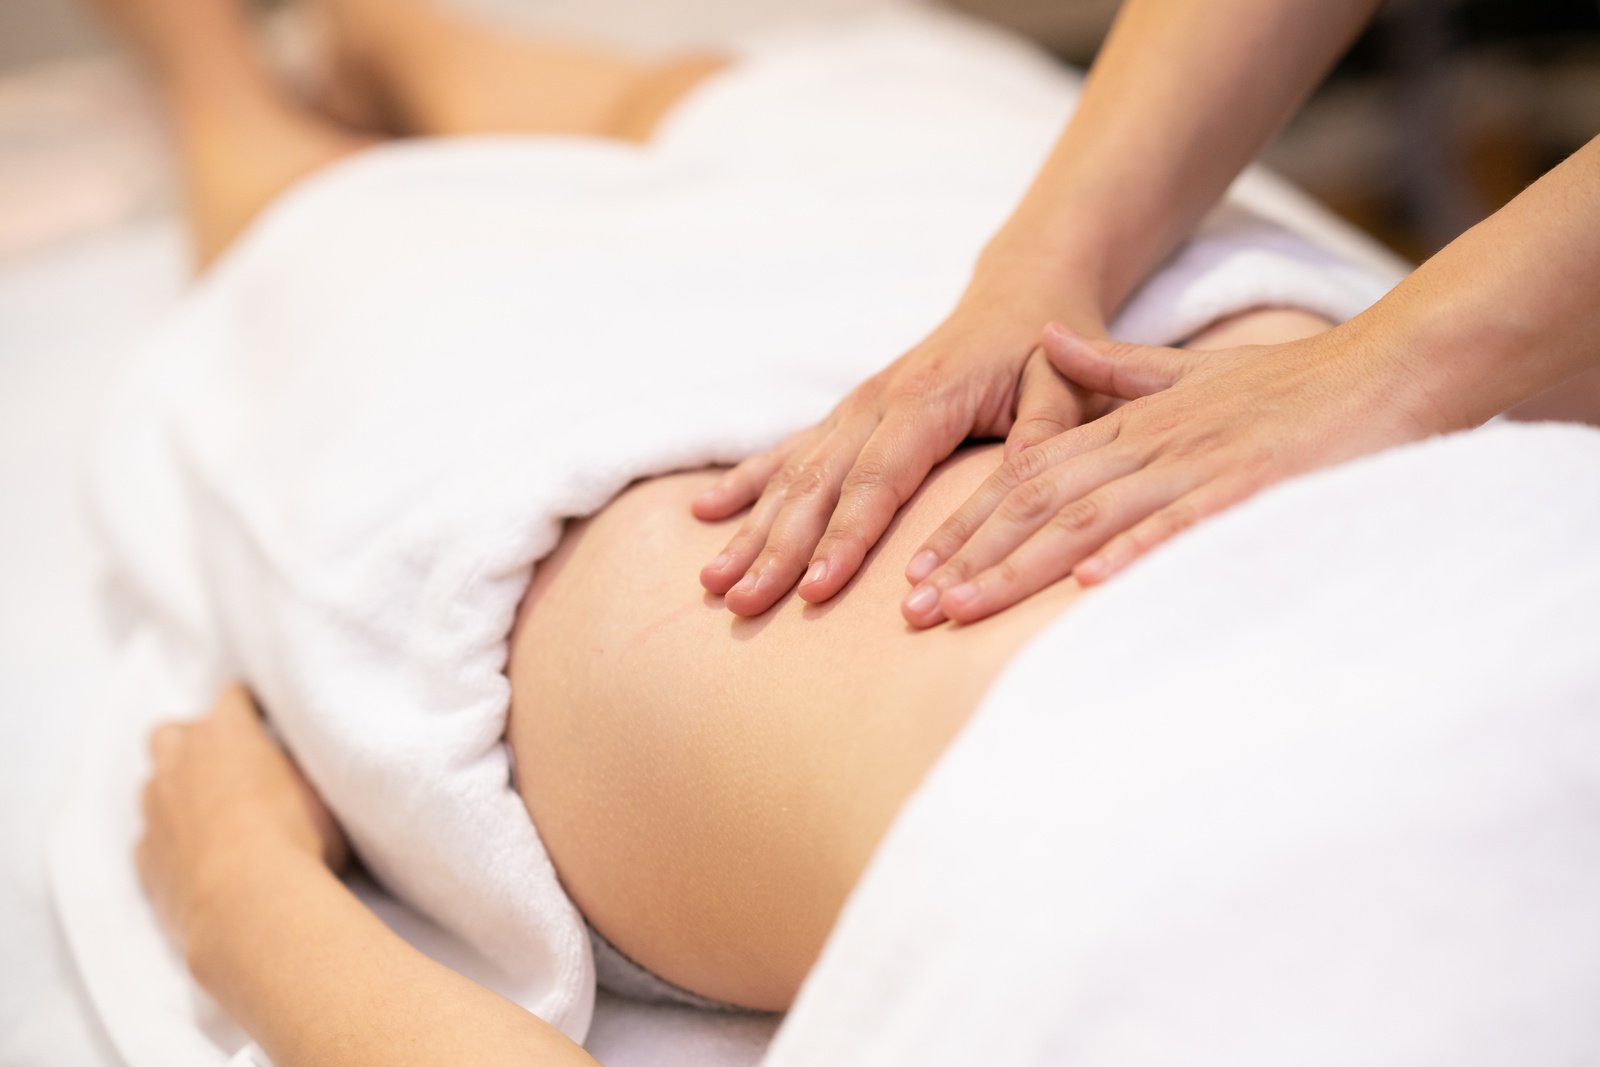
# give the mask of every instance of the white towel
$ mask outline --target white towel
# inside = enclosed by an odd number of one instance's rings
[[[1286,484],[1195,530],[1080,602],[1015,658],[881,845],[769,1055],[768,1065],[1183,1065],[1187,1067],[1490,1067],[1600,1063],[1600,477],[1600,432],[1583,427],[1502,427],[1411,446]]]
[[[243,1039],[191,1004],[180,963],[165,954],[127,865],[142,757],[136,738],[155,718],[197,711],[229,675],[247,678],[370,870],[454,952],[453,963],[580,1039],[590,1020],[594,978],[580,916],[562,891],[510,780],[502,739],[509,690],[502,670],[511,618],[536,561],[555,545],[563,517],[592,513],[631,479],[678,468],[736,460],[819,418],[848,388],[919,339],[954,304],[980,247],[1029,180],[1072,104],[1075,81],[1024,45],[956,18],[904,11],[777,36],[691,96],[648,148],[582,138],[499,138],[382,148],[312,178],[278,202],[198,286],[145,354],[110,427],[95,479],[99,510],[134,609],[125,665],[104,703],[118,719],[98,734],[57,836],[53,868],[65,929],[110,1034],[135,1066],[213,1062]],[[1213,317],[1265,303],[1289,303],[1345,318],[1381,295],[1394,278],[1237,212],[1216,225],[1127,310],[1124,330],[1145,341],[1175,341]]]

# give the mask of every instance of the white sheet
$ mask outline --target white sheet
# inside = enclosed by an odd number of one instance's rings
[[[768,1066],[815,1065],[1184,1065],[1188,1067],[1489,1067],[1600,1063],[1600,544],[1600,430],[1574,426],[1504,426],[1400,449],[1286,484],[1196,529],[1080,602],[1014,660],[879,849],[772,1050]]]
[[[112,647],[100,613],[98,582],[105,564],[83,520],[83,454],[103,386],[124,354],[127,337],[144,332],[179,289],[182,256],[175,225],[129,227],[0,269],[0,497],[5,512],[0,527],[0,788],[0,939],[6,959],[0,970],[0,1062],[12,1067],[93,1067],[120,1063],[86,1002],[57,926],[43,863],[46,837],[98,680],[110,664]]]
[[[176,220],[166,219],[110,230],[0,268],[0,494],[5,517],[0,526],[0,753],[0,943],[6,950],[0,973],[0,1063],[8,1067],[119,1067],[125,1062],[102,1029],[60,933],[44,864],[46,837],[114,656],[101,598],[105,554],[87,526],[83,500],[85,452],[108,385],[128,356],[130,339],[145,335],[187,281],[183,240]],[[601,993],[586,1045],[607,1067],[748,1067],[758,1061],[774,1026],[772,1019],[705,1013],[674,1006],[640,1004]]]
[[[977,250],[1026,184],[1071,102],[1073,80],[1026,48],[958,21],[905,13],[789,33],[685,103],[649,149],[578,139],[508,139],[383,149],[313,178],[278,203],[197,289],[153,345],[110,434],[96,481],[102,515],[140,609],[55,843],[55,881],[66,926],[95,1000],[123,1054],[136,1064],[215,1063],[240,1037],[193,995],[180,963],[167,952],[128,867],[144,731],[154,719],[199,708],[228,673],[243,673],[370,867],[409,905],[445,928],[451,962],[581,1037],[592,991],[586,940],[509,783],[503,748],[505,632],[534,562],[555,543],[562,516],[593,511],[633,477],[740,456],[819,416],[840,393],[925,332],[958,295]],[[1380,294],[1391,279],[1238,214],[1185,253],[1123,316],[1128,335],[1168,343],[1229,312],[1282,301],[1344,318]],[[436,947],[434,930],[408,932]]]

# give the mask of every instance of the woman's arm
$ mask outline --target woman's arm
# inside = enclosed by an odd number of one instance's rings
[[[1600,138],[1595,139],[1492,216],[1457,239],[1361,316],[1316,337],[1285,345],[1200,354],[1092,340],[1053,328],[1044,345],[1060,371],[1095,389],[1136,400],[1092,426],[1079,428],[1009,461],[923,546],[932,573],[906,598],[903,613],[915,625],[984,618],[1071,573],[1084,585],[1102,581],[1171,535],[1285,477],[1427,435],[1468,428],[1589,368],[1600,367]]]
[[[182,943],[194,976],[280,1065],[518,1065],[541,1064],[595,1067],[592,1059],[563,1034],[507,1000],[432,961],[393,933],[343,885],[332,869],[344,855],[344,843],[331,818],[289,760],[267,737],[248,694],[237,687],[226,692],[210,714],[192,724],[163,726],[151,739],[155,773],[145,793],[146,833],[137,851],[141,874],[160,915]]]
[[[566,1065],[594,1067],[594,1060],[563,1034],[525,1010],[426,957],[391,931],[325,866],[305,853],[262,846],[240,848],[191,925],[188,956],[194,975],[280,1065],[473,1065]]]
[[[896,513],[934,466],[968,438],[1007,437],[1009,452],[1021,451],[1096,416],[1104,405],[1060,379],[1036,346],[1044,325],[1054,319],[1094,336],[1149,271],[1178,244],[1318,80],[1374,10],[1377,0],[1128,0],[1091,74],[1076,113],[1016,212],[987,245],[959,306],[925,340],[853,392],[823,423],[738,466],[694,504],[698,517],[718,521],[753,503],[751,513],[720,555],[702,571],[702,583],[741,616],[763,613],[800,580],[800,596],[817,604],[843,589]]]

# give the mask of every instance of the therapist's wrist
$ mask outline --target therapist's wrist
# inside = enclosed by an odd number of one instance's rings
[[[1472,428],[1541,391],[1544,386],[1527,356],[1527,340],[1512,320],[1427,299],[1425,294],[1410,293],[1402,287],[1339,329],[1364,353],[1366,364],[1389,380],[1392,399],[1426,432],[1440,434]]]
[[[1029,245],[990,245],[980,257],[962,303],[990,305],[1003,304],[1020,309],[1031,318],[1038,318],[1040,330],[1049,322],[1062,322],[1083,333],[1095,336],[1104,335],[1110,317],[1103,300],[1103,283],[1096,260],[1074,249]]]
[[[1160,251],[1151,251],[1153,238],[1130,223],[1121,207],[1093,190],[1071,195],[1063,193],[1045,202],[1023,203],[992,238],[980,256],[980,269],[1016,273],[1026,269],[1043,284],[1075,293],[1084,307],[1091,309],[1102,324],[1110,322],[1119,308],[1153,268]]]

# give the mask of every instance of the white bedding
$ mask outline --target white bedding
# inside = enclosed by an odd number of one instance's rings
[[[1185,1067],[1547,1067],[1600,1063],[1600,547],[1600,429],[1508,424],[1397,449],[1281,485],[1185,535],[1069,610],[1014,659],[874,856],[766,1062],[771,1066],[923,1067],[1181,1064]]]
[[[918,337],[956,295],[979,245],[1026,183],[1070,101],[1071,80],[1008,40],[934,19],[884,16],[849,31],[801,32],[690,100],[650,150],[581,141],[497,141],[388,149],[318,177],[276,207],[199,289],[149,353],[147,407],[120,424],[98,472],[100,510],[149,626],[125,646],[56,841],[56,889],[92,994],[121,1049],[135,1063],[211,1062],[238,1041],[195,996],[156,931],[123,857],[134,834],[139,735],[152,718],[193,710],[225,672],[245,672],[370,865],[413,906],[447,926],[466,968],[581,1035],[589,1023],[587,946],[510,789],[498,739],[504,714],[503,637],[530,565],[553,544],[560,517],[596,508],[630,477],[740,455],[817,416],[841,391]],[[1236,211],[1221,219],[1122,315],[1125,336],[1171,343],[1220,314],[1284,301],[1344,318],[1378,296],[1391,278]],[[589,406],[600,406],[635,432],[616,441],[586,432]],[[426,325],[388,308],[429,305]],[[760,337],[760,373],[750,370],[750,339]]]
[[[106,429],[94,491],[132,619],[53,843],[52,876],[70,942],[109,1032],[135,1066],[214,1063],[242,1042],[167,951],[127,863],[144,763],[138,740],[155,719],[192,712],[231,675],[245,676],[367,866],[397,898],[406,936],[582,1040],[589,1026],[595,979],[580,916],[561,888],[511,781],[504,747],[506,634],[534,563],[555,545],[563,517],[591,513],[633,478],[742,457],[819,417],[846,389],[918,338],[956,299],[979,249],[1030,179],[1073,99],[1075,80],[1017,41],[954,18],[909,11],[796,27],[750,44],[747,58],[697,91],[644,149],[589,139],[481,139],[383,148],[315,176],[272,206],[152,340]],[[1393,280],[1250,215],[1248,189],[1119,316],[1123,336],[1171,344],[1216,318],[1266,304],[1292,304],[1342,319],[1364,308]]]
[[[179,224],[167,219],[115,228],[0,268],[0,588],[6,592],[0,606],[0,940],[6,955],[0,970],[0,1063],[8,1067],[121,1067],[124,1061],[102,1029],[62,939],[45,874],[46,836],[114,653],[99,594],[107,561],[86,520],[83,476],[87,445],[108,382],[119,372],[131,339],[145,334],[179,294],[187,276]],[[774,1025],[770,1019],[707,1013],[669,1005],[648,1005],[601,994],[586,1045],[607,1067],[746,1067],[759,1061]]]
[[[1582,650],[1597,645],[1593,565],[1594,433],[1510,430],[1511,438],[1452,441],[1294,485],[1181,543],[1070,616],[1016,662],[969,734],[902,822],[852,907],[785,1035],[776,1063],[964,1063],[1071,1054],[1088,1062],[1304,1063],[1466,1064],[1510,1062],[1504,1046],[1525,1025],[1541,1034],[1539,1063],[1583,1062],[1600,1048],[1577,1005],[1594,1002],[1596,938],[1580,899],[1594,895],[1593,821],[1537,792],[1481,790],[1443,821],[1464,847],[1428,852],[1441,797],[1485,783],[1469,757],[1500,756],[1491,786],[1539,781],[1592,791],[1592,763],[1558,754],[1593,752],[1592,711],[1600,702]],[[85,1001],[50,914],[40,860],[45,826],[71,761],[117,751],[109,736],[75,737],[110,667],[111,645],[96,607],[101,560],[80,509],[81,456],[99,393],[125,348],[179,292],[182,257],[170,222],[129,228],[0,271],[0,499],[7,503],[0,574],[0,707],[8,717],[0,758],[4,971],[0,975],[0,1064],[112,1064],[119,1061]],[[586,1043],[608,1065],[736,1067],[762,1058],[772,1022],[628,1002],[601,994]],[[1164,341],[1237,300],[1229,284],[1192,284],[1222,262],[1271,279],[1282,299],[1345,315],[1361,296],[1310,294],[1272,267],[1304,251],[1267,225],[1225,217],[1213,226],[1248,235],[1252,254],[1215,242],[1194,251],[1190,283],[1154,287],[1124,323],[1125,334]],[[1326,866],[1274,881],[1271,831],[1287,826],[1345,834],[1343,904],[1304,891],[1329,881]],[[1363,765],[1365,800],[1344,809],[1331,789],[1284,792],[1282,778],[1327,784],[1333,749],[1359,761],[1362,738],[1385,738],[1382,715],[1426,709],[1395,747],[1413,758]],[[1285,216],[1366,267],[1321,261],[1358,291],[1384,277],[1385,263],[1270,184],[1254,179],[1247,192],[1258,212]],[[1351,945],[1336,925],[1302,937],[1328,914],[1399,930],[1318,986],[1330,999],[1308,1000],[1280,980]],[[1109,874],[1090,882],[1063,861],[1014,870],[1015,846],[1040,839],[996,833],[1027,799],[1049,815],[1030,829]],[[1512,993],[1471,955],[1490,956],[1521,991],[1552,972],[1550,942],[1562,936],[1577,961],[1542,990],[1546,1014],[1494,1012]],[[1196,791],[1191,756],[1216,739],[1257,735],[1258,748],[1214,753],[1213,771],[1244,770],[1254,792]],[[781,418],[800,419],[867,366],[851,353],[798,385]],[[1326,1041],[1308,1050],[1329,1005],[1395,1039],[1382,1049]],[[1105,719],[1051,721],[1041,693],[1066,669]],[[1490,887],[1461,908],[1407,925],[1440,877]],[[1511,552],[1492,573],[1519,577],[1512,587],[1489,581],[1482,615],[1449,574],[1476,571],[1495,552]],[[1240,807],[1285,811],[1255,839],[1207,837]],[[1130,951],[1128,899],[1159,910],[1166,940]],[[1435,748],[1449,751],[1425,805],[1407,787],[1407,770]],[[933,312],[906,304],[867,348],[893,348],[889,334],[919,330]],[[1026,769],[1006,796],[983,793],[1000,753]],[[183,1003],[187,988],[137,956],[135,978]],[[1152,673],[1130,651],[1155,636],[1179,666]],[[1525,698],[1542,743],[1524,747],[1505,707]],[[718,447],[729,456],[782,428],[760,418]],[[111,927],[108,938],[160,956],[152,930]],[[1480,833],[1495,798],[1507,799],[1509,842]],[[1411,895],[1388,894],[1379,874],[1409,864]],[[1186,695],[1217,728],[1166,718]],[[1475,487],[1558,529],[1519,526],[1520,510],[1473,500]],[[1537,879],[1552,907],[1535,915],[1519,903]],[[1462,945],[1466,958],[1415,952],[1419,940]],[[175,1063],[155,1026],[143,1062]],[[1131,767],[1151,751],[1169,759],[1118,778],[1096,770]],[[1462,1004],[1477,1005],[1452,1045],[1438,1024],[1462,1017]],[[1424,561],[1410,586],[1393,564],[1398,552]],[[1360,840],[1379,807],[1397,830]],[[1041,964],[1045,952],[1090,961],[1070,971]],[[1147,850],[1121,849],[1117,829],[1147,835]],[[650,461],[657,468],[708,456],[688,451]],[[1235,626],[1217,626],[1217,604],[1232,601]],[[1150,828],[1183,824],[1190,839],[1164,838]],[[1388,502],[1364,523],[1350,520],[1375,498]],[[1548,640],[1534,628],[1556,618],[1566,627]],[[195,1063],[217,1060],[201,1031]],[[1289,707],[1294,727],[1262,731]],[[1086,919],[1057,922],[1069,898]],[[123,1054],[142,1045],[123,1020]],[[1079,810],[1105,810],[1117,818],[1072,820]],[[1266,1027],[1245,1004],[1272,1004]],[[962,795],[986,795],[957,818]],[[1094,1024],[1050,1029],[1064,1017]],[[1291,938],[1300,955],[1275,954]]]
[[[176,294],[182,281],[182,254],[175,224],[126,227],[0,269],[0,563],[0,717],[0,944],[6,945],[6,962],[0,969],[0,1062],[13,1067],[93,1067],[120,1063],[88,1007],[58,929],[43,870],[46,836],[94,691],[110,662],[112,646],[99,611],[98,584],[105,562],[88,531],[82,505],[84,449],[104,384],[125,352],[125,338],[143,333]]]

